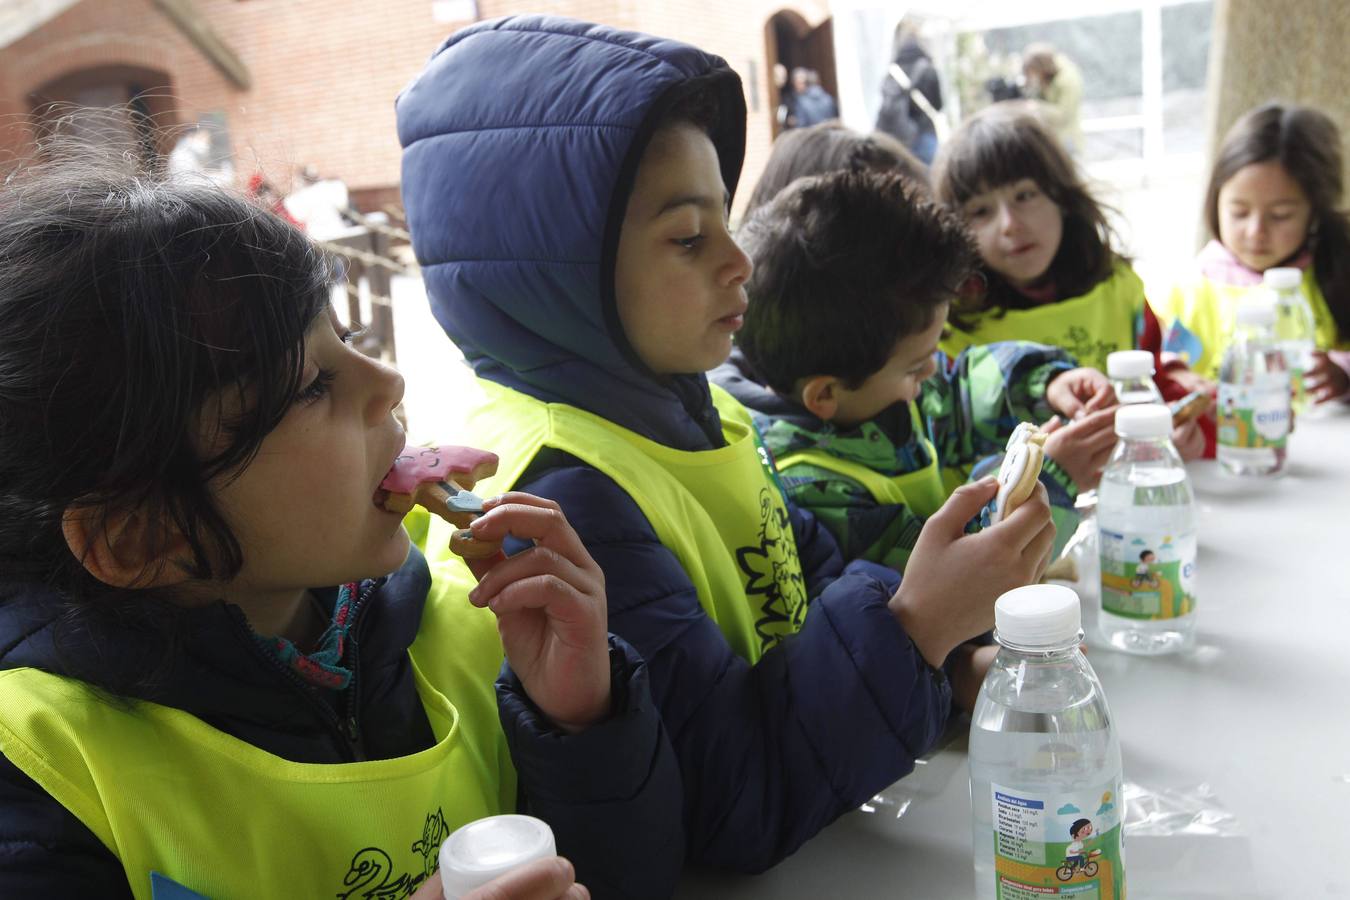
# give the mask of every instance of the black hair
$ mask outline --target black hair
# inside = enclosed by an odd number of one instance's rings
[[[1078,833],[1084,826],[1091,825],[1091,820],[1084,818],[1082,818],[1075,821],[1070,827],[1069,831],[1071,839],[1077,839]]]
[[[1342,207],[1343,195],[1341,138],[1333,120],[1317,109],[1289,104],[1270,103],[1247,112],[1228,132],[1217,154],[1205,196],[1205,222],[1213,238],[1219,239],[1218,196],[1223,186],[1244,166],[1276,160],[1305,193],[1312,208],[1309,242],[1302,247],[1312,249],[1314,273],[1334,319],[1341,339],[1350,338],[1350,217]]]
[[[1105,206],[1095,199],[1070,157],[1058,140],[1034,115],[1010,104],[994,104],[966,121],[940,152],[934,166],[935,193],[939,202],[959,216],[970,197],[1029,178],[1058,206],[1064,219],[1061,242],[1047,272],[1061,298],[1081,296],[1112,275],[1118,261],[1129,261],[1116,248],[1117,238],[1107,218]],[[983,296],[954,308],[950,319],[959,327],[971,327],[970,315],[990,310],[1021,309],[1035,305],[995,271],[981,265],[988,286]]]
[[[1147,549],[1142,551],[1141,552],[1139,557],[1142,562],[1147,556],[1155,554],[1154,552]]]
[[[778,393],[790,396],[800,378],[824,374],[837,376],[853,389],[884,367],[900,339],[929,327],[942,304],[951,300],[968,278],[978,256],[959,221],[923,197],[909,181],[897,173],[838,172],[797,180],[751,217],[736,236],[756,265],[747,287],[749,307],[737,342],[754,372]]]
[[[837,122],[828,122],[786,131],[773,142],[769,159],[749,199],[745,213],[747,218],[797,178],[839,171],[896,171],[907,177],[926,193],[931,191],[927,167],[896,139],[882,132],[864,135],[847,128]]]
[[[64,539],[62,524],[68,510],[84,512],[93,524],[91,547],[116,512],[135,508],[160,525],[147,549],[153,555],[178,533],[188,544],[187,574],[196,579],[228,579],[240,570],[244,554],[207,483],[241,472],[293,403],[303,374],[305,333],[329,302],[328,266],[316,246],[293,227],[244,199],[201,180],[175,182],[146,175],[125,161],[85,157],[22,168],[0,188],[0,580],[44,583],[63,600],[62,626],[96,633],[100,615],[153,627],[168,604],[160,592],[102,584],[89,573]]]

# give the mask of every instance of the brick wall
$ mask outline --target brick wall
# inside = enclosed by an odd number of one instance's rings
[[[0,52],[0,155],[28,151],[32,135],[19,119],[30,111],[30,93],[67,74],[96,66],[129,66],[166,72],[179,107],[167,124],[191,122],[211,112],[223,115],[232,140],[236,171],[244,175],[260,169],[282,188],[289,188],[295,166],[307,164],[344,179],[358,198],[385,201],[398,180],[399,160],[393,104],[397,92],[418,72],[431,52],[458,25],[434,22],[432,0],[195,0],[195,7],[248,68],[253,85],[241,91],[191,43],[150,0],[85,0]],[[755,0],[695,0],[678,4],[659,0],[479,0],[481,18],[529,12],[565,15],[684,40],[725,57],[747,83],[747,101],[757,94],[759,110],[750,112],[746,168],[738,198],[743,204],[766,157],[772,133],[765,24],[774,12],[791,7],[813,26],[827,16],[825,5],[808,0],[780,7]]]

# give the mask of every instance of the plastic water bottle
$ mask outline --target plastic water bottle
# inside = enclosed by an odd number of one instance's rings
[[[1082,637],[1079,598],[1071,589],[1056,585],[1032,585],[1006,593],[995,603],[996,637],[1001,648],[982,685],[973,714],[969,744],[970,780],[977,894],[981,898],[1021,898],[1081,890],[1084,896],[1125,897],[1121,752],[1102,687],[1079,645]]]
[[[1228,472],[1246,476],[1275,475],[1283,469],[1287,452],[1287,439],[1291,416],[1290,381],[1284,356],[1276,343],[1273,328],[1276,321],[1276,305],[1266,297],[1258,295],[1244,300],[1237,308],[1234,339],[1224,352],[1220,369],[1219,406],[1217,413],[1217,458]]]
[[[536,860],[556,856],[555,836],[548,824],[534,817],[515,814],[503,814],[476,820],[460,827],[444,841],[439,852],[440,875],[445,900],[457,900],[473,890],[516,868]]]
[[[1115,391],[1118,402],[1123,406],[1143,403],[1162,403],[1163,399],[1153,380],[1154,370],[1153,355],[1146,350],[1114,351],[1107,356],[1107,374]]]
[[[1196,520],[1192,488],[1183,462],[1170,440],[1171,415],[1166,405],[1154,404],[1119,408],[1114,428],[1120,440],[1104,470],[1099,487],[1098,511],[1100,575],[1100,607],[1097,630],[1113,647],[1133,653],[1154,654],[1182,650],[1193,642],[1196,604]]]
[[[1290,378],[1294,409],[1302,413],[1308,406],[1303,377],[1313,366],[1313,352],[1316,348],[1315,321],[1311,307],[1302,290],[1303,272],[1296,268],[1283,267],[1266,270],[1263,275],[1264,287],[1276,304],[1274,331],[1277,343],[1284,355]]]

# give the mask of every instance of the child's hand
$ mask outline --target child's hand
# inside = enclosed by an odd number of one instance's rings
[[[1200,391],[1212,397],[1217,394],[1217,384],[1191,369],[1180,367],[1168,370],[1168,377],[1170,381],[1184,389],[1185,394]]]
[[[1325,351],[1314,351],[1314,365],[1304,376],[1306,389],[1313,400],[1320,403],[1338,398],[1350,390],[1350,374],[1331,360]]]
[[[953,700],[959,708],[968,713],[972,711],[985,677],[999,649],[998,645],[982,646],[964,642],[954,650],[948,670],[951,683]]]
[[[590,894],[582,885],[575,883],[575,874],[571,863],[562,857],[555,856],[533,861],[503,875],[463,896],[463,900],[588,900]],[[412,896],[410,900],[444,900],[443,886],[440,873],[432,874]]]
[[[960,487],[926,523],[907,564],[901,585],[889,606],[927,662],[937,668],[957,645],[990,629],[994,622],[994,603],[1000,594],[1017,587],[1037,582],[1049,561],[1055,534],[1047,493],[1039,482],[1032,496],[1001,522],[976,534],[965,534],[965,526],[997,494],[997,482],[993,477]]]
[[[1073,480],[1079,491],[1094,489],[1100,480],[1101,472],[1117,442],[1114,426],[1116,408],[1113,406],[1091,412],[1068,424],[1059,419],[1053,419],[1042,427],[1049,435],[1045,444],[1045,451]]]
[[[572,734],[609,715],[612,701],[607,629],[607,609],[603,575],[554,501],[514,491],[484,502],[485,513],[470,526],[476,540],[501,541],[508,535],[535,542],[536,546],[501,561],[479,576],[480,582],[468,597],[475,606],[490,608],[496,615],[506,656],[532,701],[556,726]]]
[[[1089,413],[1116,405],[1116,398],[1107,376],[1098,370],[1088,367],[1081,367],[1060,373],[1047,384],[1045,398],[1052,410],[1067,419],[1073,420]]]
[[[1172,429],[1171,439],[1178,452],[1184,461],[1190,461],[1199,459],[1203,456],[1205,448],[1205,436],[1196,419]]]

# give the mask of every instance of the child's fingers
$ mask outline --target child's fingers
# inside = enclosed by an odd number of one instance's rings
[[[542,610],[552,622],[565,627],[576,626],[587,629],[596,624],[598,605],[594,598],[579,590],[573,585],[551,574],[536,574],[512,581],[494,595],[487,597],[485,604],[498,618],[529,610]],[[603,630],[603,622],[598,627]]]
[[[503,541],[508,535],[523,540],[531,540],[558,553],[582,567],[595,568],[595,564],[579,538],[556,503],[529,495],[509,494],[510,501],[499,500],[469,526],[474,538],[480,541]]]
[[[1083,411],[1085,415],[1112,407],[1117,404],[1113,388],[1108,383],[1099,387],[1092,397],[1084,404]]]
[[[1035,565],[1033,572],[1032,581],[1038,581],[1051,561],[1056,531],[1053,521],[1045,524],[1032,538],[1023,550],[1022,557],[1024,561],[1034,561]]]
[[[570,897],[569,890],[575,886],[575,873],[571,863],[564,858],[555,856],[534,861],[519,867],[464,895],[463,900],[557,900],[561,897]]]
[[[594,594],[601,592],[603,582],[591,573],[578,567],[574,563],[552,549],[542,546],[536,546],[501,561],[480,577],[479,583],[469,594],[470,602],[479,607],[489,605],[490,601],[513,583],[536,577],[551,577],[585,593]]]
[[[958,487],[939,510],[930,516],[924,532],[931,526],[935,534],[950,539],[954,539],[962,535],[969,520],[978,515],[985,505],[996,496],[998,489],[997,480],[991,475],[976,482],[968,483]]]
[[[1007,536],[1016,552],[1025,553],[1028,546],[1037,538],[1042,526],[1036,525],[1037,521],[1043,519],[1050,524],[1050,508],[1047,492],[1043,484],[1038,482],[1032,495],[999,524],[992,527],[996,529],[1007,529],[1001,532]]]

